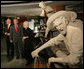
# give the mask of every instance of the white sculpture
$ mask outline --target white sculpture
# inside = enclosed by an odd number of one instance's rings
[[[59,57],[54,57],[49,58],[49,61],[48,59],[49,64],[52,62],[67,63],[74,65],[80,62],[80,58],[82,57],[83,53],[83,22],[80,20],[76,19],[77,17],[76,13],[71,11],[61,11],[57,12],[51,15],[48,20],[47,23],[47,27],[45,35],[46,38],[48,33],[48,32],[53,29],[56,28],[60,33],[58,36],[51,39],[40,47],[35,50],[31,53],[32,57],[38,57],[38,53],[42,50],[48,47],[56,45],[58,46],[61,42],[64,42],[66,45],[66,47],[70,54],[68,55],[67,55],[60,50],[59,50],[55,53],[57,54],[55,55]],[[65,35],[66,33],[66,37]]]
[[[41,12],[40,16],[45,16],[46,13],[49,13],[47,14],[48,18],[51,14],[52,15],[53,12],[54,14],[54,8],[53,10],[50,6],[46,6],[44,2],[43,1],[39,3],[39,8],[40,6],[42,10],[42,14]]]

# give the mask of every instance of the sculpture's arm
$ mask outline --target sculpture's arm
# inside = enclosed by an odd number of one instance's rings
[[[64,57],[61,57],[57,58],[53,57],[49,58],[48,60],[49,66],[51,62],[55,62],[62,63],[68,63],[69,61],[67,57],[68,56]]]
[[[42,16],[45,16],[45,13],[43,9],[40,15],[40,16],[44,17]]]
[[[45,39],[47,37],[48,33],[50,30],[47,26],[47,28],[45,32]]]
[[[53,38],[44,44],[40,47],[36,49],[36,50],[31,53],[32,55],[32,57],[38,56],[38,53],[42,50],[46,48],[51,46],[58,45],[60,43],[62,43],[60,42],[64,40],[64,36],[60,34],[58,36]]]

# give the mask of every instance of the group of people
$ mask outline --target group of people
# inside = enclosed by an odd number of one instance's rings
[[[15,58],[17,59],[24,58],[27,60],[27,64],[31,64],[33,59],[31,55],[31,53],[33,50],[33,43],[32,45],[33,37],[33,32],[29,27],[28,21],[24,21],[23,26],[22,28],[18,23],[18,19],[13,19],[13,23],[15,24],[11,24],[11,19],[8,18],[6,22],[5,30],[6,40],[7,54],[8,61],[9,61]]]
[[[6,37],[7,47],[7,57],[9,58],[13,58],[14,54],[16,55],[16,59],[21,58],[25,58],[27,60],[27,64],[28,64],[32,63],[32,59],[35,57],[38,57],[39,55],[38,53],[44,49],[49,47],[58,46],[62,43],[64,43],[67,51],[69,53],[67,54],[62,51],[63,50],[56,49],[55,51],[56,57],[50,57],[48,60],[48,62],[49,64],[54,62],[66,64],[77,65],[79,64],[80,65],[82,61],[83,53],[83,22],[79,19],[77,19],[77,14],[75,12],[71,11],[59,11],[55,13],[54,14],[53,9],[48,6],[46,6],[44,2],[40,2],[42,3],[39,3],[39,5],[42,9],[41,17],[42,16],[44,16],[46,10],[46,14],[48,18],[47,23],[46,22],[47,27],[45,33],[45,38],[47,38],[47,36],[50,30],[55,30],[55,29],[59,31],[59,35],[51,39],[41,46],[35,50],[34,51],[32,43],[33,39],[33,33],[31,29],[29,29],[28,21],[25,21],[23,24],[23,28],[18,24],[18,20],[16,19],[13,20],[14,24],[15,25],[11,25],[11,20],[9,19],[7,19],[7,24],[5,33]],[[11,53],[10,51],[11,49]]]

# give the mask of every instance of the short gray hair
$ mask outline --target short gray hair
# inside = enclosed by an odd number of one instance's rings
[[[24,21],[23,26],[25,23],[26,27],[29,27],[29,25],[28,21]]]

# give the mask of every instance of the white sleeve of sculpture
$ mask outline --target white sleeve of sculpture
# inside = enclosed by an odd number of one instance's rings
[[[83,51],[83,34],[81,30],[77,29],[72,35],[71,40],[71,51],[76,54],[80,54],[81,55]]]
[[[36,49],[38,52],[39,52],[44,49],[51,46],[57,45],[63,41],[64,40],[64,36],[60,34],[58,36],[51,39],[40,47]]]
[[[77,64],[78,63],[81,56],[82,56],[83,50],[83,34],[81,30],[79,29],[75,30],[76,31],[72,34],[71,41],[70,50],[71,52],[69,53],[71,54],[65,57],[59,57],[54,59],[54,62],[67,63],[73,64]]]

